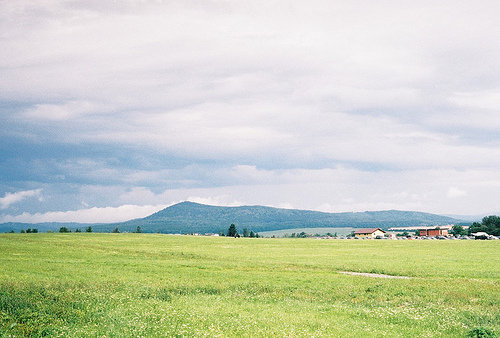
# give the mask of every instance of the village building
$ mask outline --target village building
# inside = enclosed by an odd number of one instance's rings
[[[422,229],[419,231],[419,235],[422,236],[436,237],[437,236],[447,236],[448,234],[448,230],[446,229]]]
[[[396,233],[392,232],[390,233],[389,234],[388,232],[387,237],[392,240],[396,240],[397,238],[397,237]]]
[[[368,228],[366,229],[359,229],[354,232],[355,237],[358,238],[369,238],[374,239],[379,236],[380,237],[384,237],[385,233],[386,232],[379,228]]]

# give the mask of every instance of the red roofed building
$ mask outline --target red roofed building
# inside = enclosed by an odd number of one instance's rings
[[[359,229],[354,232],[355,237],[360,238],[369,238],[373,239],[377,237],[378,236],[383,237],[385,233],[386,232],[379,228],[367,228],[365,229]]]
[[[422,229],[419,231],[419,235],[422,236],[429,236],[433,237],[438,236],[447,236],[448,234],[448,230],[446,229]]]

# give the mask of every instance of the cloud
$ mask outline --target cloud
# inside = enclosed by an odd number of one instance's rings
[[[500,83],[500,46],[494,42],[500,2],[410,1],[314,1],[306,3],[278,1],[226,2],[114,2],[49,0],[41,2],[19,0],[0,2],[0,29],[3,47],[0,53],[0,113],[2,117],[0,177],[14,177],[1,183],[4,192],[40,183],[51,196],[41,209],[28,211],[73,210],[83,206],[158,205],[189,198],[214,203],[246,203],[291,206],[335,211],[398,208],[461,213],[491,206],[491,186],[497,186],[500,163],[500,119],[497,113]],[[458,192],[449,189],[458,186],[468,194],[454,199]]]
[[[264,205],[334,212],[398,209],[424,211],[436,213],[455,213],[460,210],[464,213],[484,212],[495,210],[497,201],[490,199],[484,200],[480,196],[493,196],[500,185],[500,171],[488,169],[461,170],[449,169],[431,169],[398,171],[390,170],[368,171],[340,166],[326,169],[285,169],[273,170],[245,167],[236,166],[230,170],[223,169],[211,172],[213,176],[232,174],[231,180],[224,185],[216,186],[168,189],[155,193],[146,187],[136,188],[117,197],[122,203],[140,200],[152,204],[162,203],[171,204],[185,200],[218,205]],[[460,182],[460,189],[454,186]]]
[[[455,198],[462,197],[467,195],[467,192],[458,188],[454,187],[450,187],[448,191],[447,196],[450,198]]]
[[[57,211],[41,213],[36,213],[32,214],[25,212],[19,215],[6,215],[0,216],[1,222],[23,222],[30,223],[53,222],[68,222],[91,223],[104,223],[119,222],[147,216],[166,207],[168,205],[123,205],[118,207],[105,207],[101,208],[95,207],[91,208],[67,211]]]
[[[492,110],[496,110],[500,109],[500,89],[496,88],[498,89],[492,90],[487,90],[472,92],[462,92],[456,93],[449,99],[454,103],[459,106],[461,106],[478,109]]]
[[[0,197],[0,209],[6,209],[11,205],[19,202],[27,198],[32,197],[38,197],[41,201],[41,193],[42,189],[34,189],[36,190],[31,190],[21,191],[13,193],[6,193],[4,197]]]
[[[29,119],[59,121],[78,118],[76,117],[91,113],[98,111],[102,113],[106,111],[106,107],[96,105],[86,101],[69,101],[62,104],[37,104],[33,107],[28,109],[24,112],[25,117]]]

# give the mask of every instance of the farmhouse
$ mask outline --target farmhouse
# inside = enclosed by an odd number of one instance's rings
[[[448,230],[446,229],[422,229],[419,231],[419,235],[422,236],[429,236],[433,237],[438,236],[447,236],[448,234]]]
[[[354,232],[355,237],[358,238],[369,238],[373,239],[379,236],[383,237],[385,233],[385,231],[384,231],[379,228],[368,228],[366,229],[359,229]]]

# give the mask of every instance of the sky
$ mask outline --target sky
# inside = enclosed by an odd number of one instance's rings
[[[183,200],[216,205],[262,205],[333,212],[398,209],[457,215],[485,215],[500,211],[500,32],[499,1],[359,1],[220,1],[216,0],[150,1],[0,1],[0,222],[43,222],[50,221],[115,222],[144,216]]]

